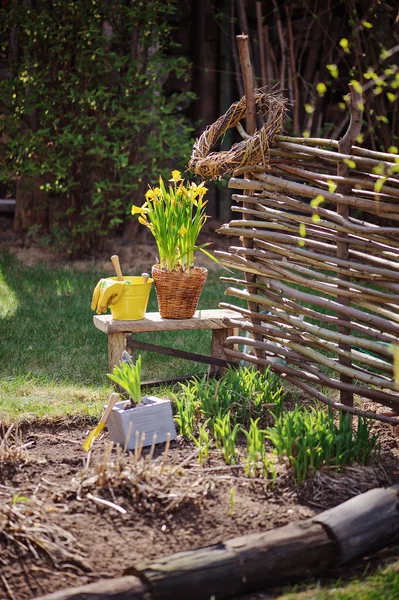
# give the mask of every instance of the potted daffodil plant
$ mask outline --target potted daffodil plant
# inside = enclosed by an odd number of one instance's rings
[[[128,399],[116,403],[110,413],[107,423],[108,432],[112,441],[128,449],[152,445],[156,435],[156,443],[166,442],[168,438],[172,440],[176,438],[176,432],[170,400],[153,396],[141,396],[141,371],[142,361],[140,355],[136,362],[125,350],[122,355],[122,359],[108,376],[112,381],[120,386],[128,394]]]
[[[198,236],[207,219],[206,210],[207,200],[203,199],[207,191],[204,182],[198,184],[184,181],[179,171],[174,170],[167,185],[160,176],[159,187],[151,188],[147,191],[145,203],[140,207],[133,205],[131,214],[138,215],[138,220],[151,231],[157,245],[159,262],[152,267],[152,274],[157,295],[160,315],[165,318],[191,318],[195,312],[199,297],[207,277],[207,269],[194,266],[195,253],[198,249],[217,262],[217,260],[204,248],[210,244],[197,245]]]

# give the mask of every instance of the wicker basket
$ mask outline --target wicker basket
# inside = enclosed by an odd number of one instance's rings
[[[164,318],[175,319],[184,319],[191,318],[195,313],[201,292],[206,280],[208,271],[204,268],[198,267],[194,267],[190,273],[180,272],[168,272],[161,269],[159,265],[152,266],[152,274],[157,296],[160,315]]]

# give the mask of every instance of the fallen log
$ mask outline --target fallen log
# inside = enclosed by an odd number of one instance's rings
[[[311,519],[295,522],[274,530],[243,536],[192,551],[182,552],[149,563],[139,564],[125,570],[124,577],[112,580],[103,580],[89,585],[57,592],[35,600],[185,600],[200,600],[237,598],[249,592],[287,584],[310,575],[314,576],[333,566],[344,564],[354,559],[381,549],[393,541],[399,535],[399,486],[371,490],[352,499]]]
[[[67,589],[52,593],[35,600],[151,600],[151,595],[148,594],[148,588],[138,578],[131,576],[125,576],[114,579],[102,580],[86,585]]]
[[[390,544],[399,531],[399,504],[398,500],[399,486],[385,489],[374,489],[353,498],[346,502],[320,514],[312,520],[325,526],[331,538],[335,540],[339,549],[338,564],[344,564],[362,555],[376,551]]]
[[[154,599],[197,600],[231,598],[259,589],[263,586],[276,585],[284,581],[299,579],[313,573],[318,573],[327,567],[332,559],[333,545],[323,526],[309,521],[290,524],[272,531],[240,537],[194,551],[182,552],[149,564],[130,568],[126,572],[138,576],[151,587]]]

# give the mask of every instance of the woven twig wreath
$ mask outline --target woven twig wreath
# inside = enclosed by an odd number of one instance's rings
[[[287,100],[278,92],[268,91],[266,87],[254,90],[257,113],[262,113],[265,121],[264,125],[251,137],[233,145],[229,151],[214,152],[209,154],[210,149],[225,132],[230,128],[236,127],[245,116],[246,110],[246,101],[245,96],[231,106],[225,114],[218,118],[216,122],[207,128],[195,142],[188,168],[204,179],[219,179],[240,167],[257,165],[261,163],[266,166],[268,161],[267,154],[276,134],[281,130],[285,116]]]

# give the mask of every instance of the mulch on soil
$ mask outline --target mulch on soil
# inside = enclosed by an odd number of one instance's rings
[[[383,452],[380,465],[364,468],[353,467],[342,473],[320,471],[315,477],[299,487],[295,486],[285,463],[279,463],[277,483],[272,487],[261,480],[249,480],[239,467],[226,467],[215,450],[205,468],[200,466],[195,456],[195,446],[179,438],[171,443],[169,451],[165,458],[165,444],[158,445],[151,461],[144,462],[147,448],[141,458],[118,456],[116,449],[110,450],[108,436],[106,432],[95,442],[89,464],[81,446],[88,428],[81,426],[68,427],[64,425],[31,426],[23,432],[23,443],[29,445],[16,463],[4,461],[0,466],[0,599],[26,600],[67,587],[81,585],[103,578],[120,576],[126,568],[136,563],[211,544],[241,535],[275,528],[296,520],[306,519],[351,497],[374,487],[399,482],[399,474],[396,470],[397,439],[389,426],[383,426],[387,450]],[[110,502],[120,509],[100,503],[98,499]]]

